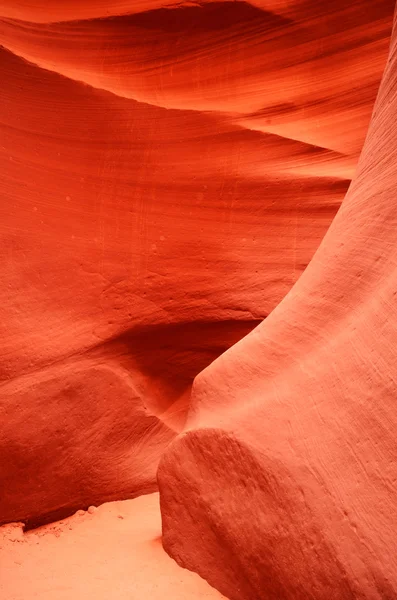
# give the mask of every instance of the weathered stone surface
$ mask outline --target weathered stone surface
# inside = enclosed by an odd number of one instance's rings
[[[394,428],[395,232],[394,173],[396,169],[394,42],[356,178],[333,224],[327,232],[354,175],[387,55],[393,8],[392,0],[322,3],[312,0],[258,0],[247,2],[163,2],[159,0],[59,1],[4,0],[0,9],[0,242],[3,254],[0,263],[0,523],[21,520],[29,527],[109,501],[154,491],[158,462],[166,449],[159,472],[165,547],[182,565],[196,571],[232,600],[361,598],[389,600],[397,596],[395,530],[397,518]]]
[[[299,599],[360,598],[384,600],[397,597],[396,543],[397,503],[396,391],[397,285],[396,275],[397,253],[396,237],[397,209],[395,194],[397,143],[394,125],[397,113],[396,82],[397,78],[396,39],[393,35],[390,54],[355,179],[337,215],[303,276],[264,322],[215,361],[196,378],[191,399],[191,411],[185,432],[164,454],[159,469],[164,547],[181,565],[196,571],[232,600],[267,598]]]

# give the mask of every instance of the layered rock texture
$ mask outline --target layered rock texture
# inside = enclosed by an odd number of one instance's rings
[[[31,528],[71,514],[77,509],[146,494],[160,488],[164,547],[181,565],[195,571],[231,600],[364,598],[397,599],[397,519],[394,379],[396,226],[393,173],[397,172],[395,35],[368,132],[368,127],[389,49],[394,2],[390,0],[320,3],[314,0],[277,0],[178,2],[155,0],[3,0],[0,9],[0,177],[1,181],[0,228],[2,259],[0,266],[0,524],[18,521]]]
[[[165,453],[159,471],[165,548],[183,565],[198,572],[231,599],[314,599],[344,598],[393,599],[397,597],[397,466],[396,421],[397,257],[395,180],[397,175],[397,137],[393,124],[397,117],[397,78],[396,39],[393,35],[390,54],[355,179],[324,240],[302,277],[263,323],[201,373],[195,381],[187,430]],[[191,539],[200,539],[200,544],[192,544]]]

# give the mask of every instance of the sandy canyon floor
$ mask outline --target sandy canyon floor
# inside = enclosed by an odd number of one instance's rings
[[[161,542],[161,524],[158,494],[152,494],[132,500],[108,503],[88,511],[79,511],[72,517],[24,533],[20,524],[6,525],[0,528],[0,597],[4,600],[26,600],[30,599],[51,600],[131,600],[172,598],[176,600],[191,599],[218,600],[225,598],[196,574],[180,567],[163,550]]]

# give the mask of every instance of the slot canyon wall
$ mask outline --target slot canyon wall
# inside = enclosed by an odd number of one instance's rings
[[[394,5],[392,0],[319,3],[314,0],[253,0],[249,2],[169,2],[157,0],[4,1],[0,7],[0,156],[1,200],[0,329],[0,524],[20,520],[28,529],[104,502],[134,497],[160,489],[164,547],[179,564],[197,572],[229,599],[328,599],[331,588],[335,598],[397,599],[395,465],[394,423],[395,257],[396,219],[393,192],[397,144],[394,133],[396,72],[393,42],[378,97],[378,90],[388,54]]]
[[[356,175],[339,211],[305,273],[264,322],[205,369],[195,380],[186,430],[165,452],[159,467],[160,498],[162,506],[164,547],[184,566],[199,573],[231,600],[265,598],[292,599],[366,598],[386,600],[397,599],[397,448],[396,437],[397,243],[397,216],[395,192],[397,172],[397,137],[394,125],[397,115],[397,60],[395,27],[390,53]],[[191,539],[200,539],[200,544],[192,544]]]

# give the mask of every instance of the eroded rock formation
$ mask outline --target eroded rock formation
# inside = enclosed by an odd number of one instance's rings
[[[337,211],[354,174],[387,55],[393,7],[392,0],[341,2],[320,6],[313,0],[177,3],[155,0],[45,1],[5,0],[0,8],[0,172],[3,200],[0,205],[1,261],[0,454],[0,523],[22,521],[30,527],[92,505],[154,491],[159,458],[178,433],[185,431],[164,455],[159,473],[163,511],[165,548],[182,564],[197,572],[230,598],[326,598],[332,583],[336,597],[393,598],[393,488],[392,395],[394,216],[392,191],[395,159],[393,53],[390,58],[358,173],[337,217],[312,262],[312,258]],[[200,548],[190,542],[198,536],[204,541]]]
[[[397,139],[394,124],[397,114],[396,82],[397,78],[396,39],[393,35],[390,55],[355,178],[339,211],[318,250],[302,277],[263,323],[204,370],[195,380],[187,429],[163,456],[159,471],[165,549],[185,567],[195,570],[232,600],[266,598],[289,599],[368,598],[381,600],[397,598],[396,537],[397,510],[396,379],[395,356],[396,332],[397,263],[395,182],[397,169]],[[200,539],[200,545],[188,543],[193,539]]]

